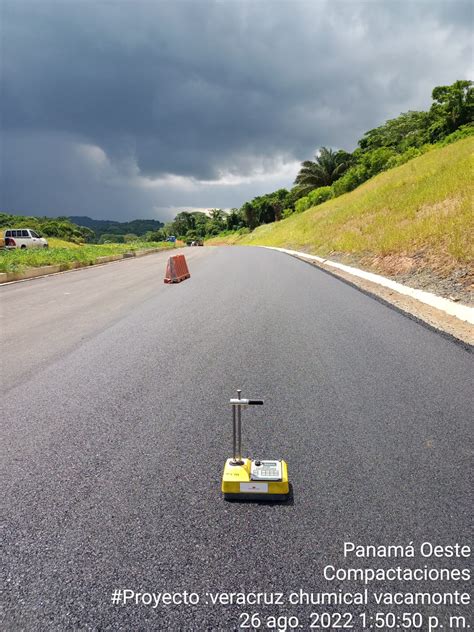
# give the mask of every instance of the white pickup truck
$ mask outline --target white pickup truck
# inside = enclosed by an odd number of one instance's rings
[[[19,249],[34,248],[47,248],[48,244],[47,240],[39,236],[34,230],[22,228],[23,229],[8,229],[4,230],[4,247],[7,249],[14,249],[21,248]]]

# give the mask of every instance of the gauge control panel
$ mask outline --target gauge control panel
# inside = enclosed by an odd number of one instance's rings
[[[251,460],[251,467],[250,478],[254,481],[282,481],[282,465],[280,460]]]

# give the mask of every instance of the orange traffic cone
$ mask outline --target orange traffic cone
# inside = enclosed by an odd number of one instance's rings
[[[164,281],[166,283],[178,283],[190,277],[190,275],[185,257],[184,255],[175,255],[168,259]]]

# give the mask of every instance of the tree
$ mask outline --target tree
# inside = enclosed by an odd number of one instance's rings
[[[170,236],[175,234],[173,222],[167,222],[163,227],[163,233],[165,237],[165,239]]]
[[[275,218],[274,214],[274,210],[271,198],[271,195],[256,196],[252,201],[251,204],[255,212],[255,221],[256,225],[260,225],[273,222]]]
[[[272,194],[270,194],[272,207],[273,207],[274,221],[280,221],[282,217],[283,210],[289,206],[289,192],[285,189],[280,189]]]
[[[256,210],[250,202],[246,202],[242,207],[242,211],[247,225],[252,231],[257,225],[257,219]]]
[[[194,241],[201,238],[201,236],[197,234],[197,232],[193,229],[191,230],[189,230],[184,237],[185,237],[185,241],[188,242]]]
[[[294,209],[296,201],[305,195],[304,190],[298,185],[292,188],[289,193],[287,202],[289,207]]]
[[[89,243],[94,241],[96,236],[95,237],[95,232],[91,229],[86,227],[80,226],[79,225],[79,230],[81,235],[85,242],[89,242]]]
[[[315,157],[315,161],[304,161],[300,170],[295,180],[295,184],[299,186],[303,196],[313,189],[325,186],[329,186],[340,177],[348,169],[350,162],[350,154],[341,150],[336,152],[323,146]]]
[[[195,218],[191,212],[182,211],[176,215],[171,225],[173,233],[171,233],[183,238],[189,230],[194,230],[195,226]]]
[[[99,237],[98,244],[113,243],[124,243],[124,236],[110,233],[104,233]]]
[[[450,86],[438,86],[433,89],[432,96],[434,102],[431,107],[429,114],[432,121],[430,128],[430,136],[432,142],[440,140],[449,134],[455,131],[462,125],[467,124],[472,122],[474,118],[474,95],[473,82],[466,80],[458,80]]]
[[[280,189],[275,192],[255,197],[250,203],[252,210],[243,206],[241,211],[246,219],[246,222],[249,228],[268,223],[280,220],[283,209],[289,205],[288,201],[289,193],[286,189]],[[250,218],[250,224],[248,218]]]
[[[430,123],[430,117],[427,112],[413,111],[409,111],[398,116],[397,118],[389,120],[384,124],[365,133],[359,143],[359,148],[352,154],[357,161],[361,153],[365,153],[383,147],[389,147],[401,153],[410,147],[419,147],[428,142],[429,138],[428,130]]]
[[[220,209],[213,209],[209,211],[209,215],[212,220],[223,221],[224,221],[226,216],[225,212]]]
[[[204,239],[208,233],[209,219],[205,213],[196,211],[192,214],[194,221],[194,228],[190,229],[195,233],[195,236],[191,239]]]
[[[237,230],[245,226],[245,220],[241,211],[233,207],[228,214],[226,218],[226,230]]]
[[[212,235],[216,235],[225,230],[227,225],[226,219],[227,219],[226,213],[220,209],[213,209],[209,212],[209,216],[207,224],[207,234]]]
[[[154,231],[147,231],[145,234],[145,240],[148,242],[154,242],[165,241],[166,237],[164,231],[161,229]]]

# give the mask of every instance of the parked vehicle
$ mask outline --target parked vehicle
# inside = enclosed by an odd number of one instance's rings
[[[168,242],[170,242],[175,243],[176,241],[176,236],[172,235],[170,236],[165,240]]]
[[[21,229],[6,229],[4,232],[4,248],[9,249],[44,248],[48,248],[48,241],[32,229],[23,228]]]

